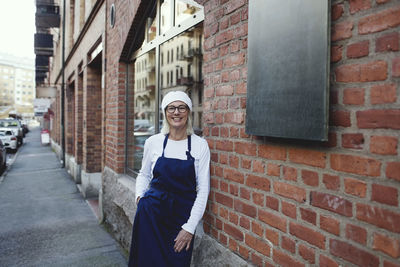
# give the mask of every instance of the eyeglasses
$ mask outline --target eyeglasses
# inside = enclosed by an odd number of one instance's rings
[[[170,105],[172,106],[167,106],[166,111],[171,114],[174,113],[175,113],[176,109],[178,109],[178,112],[181,113],[185,113],[187,111],[187,107],[186,105],[182,105],[176,106]]]

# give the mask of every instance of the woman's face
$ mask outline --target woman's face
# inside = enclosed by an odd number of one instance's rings
[[[188,119],[189,111],[189,109],[185,103],[181,101],[174,101],[169,104],[166,109],[166,115],[170,128],[173,128],[177,130],[181,129],[186,128],[186,124]]]

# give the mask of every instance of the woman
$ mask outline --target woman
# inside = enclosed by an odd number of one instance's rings
[[[163,99],[161,105],[164,115],[164,121],[161,133],[152,136],[145,141],[142,167],[136,180],[136,200],[138,205],[133,227],[129,266],[138,266],[142,267],[149,266],[189,266],[193,247],[193,236],[197,225],[204,213],[209,192],[210,170],[209,172],[210,154],[207,142],[202,138],[194,134],[191,121],[192,102],[185,92],[175,91],[168,93]]]

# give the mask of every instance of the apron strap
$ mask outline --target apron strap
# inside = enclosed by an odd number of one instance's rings
[[[168,140],[169,134],[166,134],[163,145],[163,148],[162,157],[164,157],[164,151]]]

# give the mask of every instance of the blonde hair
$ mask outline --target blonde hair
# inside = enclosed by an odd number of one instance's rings
[[[194,134],[194,130],[192,124],[192,113],[189,108],[188,111],[188,118],[186,124],[186,129],[187,135],[191,135]],[[165,110],[163,110],[163,125],[161,130],[160,131],[161,133],[165,135],[169,133],[170,129],[166,114]]]

